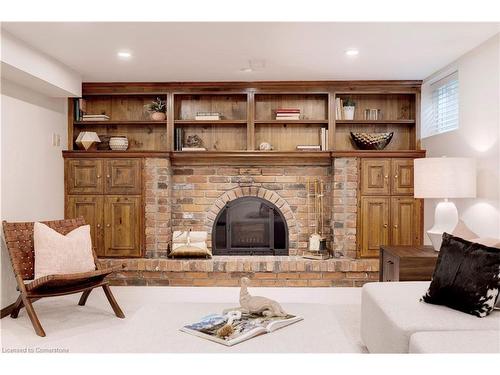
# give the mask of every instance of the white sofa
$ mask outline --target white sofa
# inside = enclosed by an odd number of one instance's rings
[[[361,318],[361,338],[371,353],[406,353],[413,352],[418,353],[475,352],[499,352],[500,310],[495,310],[488,317],[480,318],[442,306],[429,304],[419,301],[429,286],[429,282],[387,282],[364,284],[362,291]]]

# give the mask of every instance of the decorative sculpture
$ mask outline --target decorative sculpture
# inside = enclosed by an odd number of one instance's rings
[[[250,285],[250,279],[244,276],[240,281],[241,286],[240,293],[240,307],[236,309],[230,309],[224,310],[224,314],[233,311],[240,311],[244,313],[261,315],[267,317],[286,317],[288,314],[283,309],[278,302],[262,296],[251,296],[246,288]]]

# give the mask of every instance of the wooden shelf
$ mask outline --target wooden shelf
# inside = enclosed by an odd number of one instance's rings
[[[314,151],[287,152],[273,151],[250,151],[243,150],[241,151],[227,151],[221,152],[203,151],[189,152],[185,151],[171,152],[172,165],[274,165],[298,165],[327,166],[331,166],[331,157],[330,152]]]
[[[143,120],[136,120],[138,121],[130,120],[117,121],[111,120],[104,121],[74,121],[74,125],[79,125],[83,126],[88,125],[94,125],[92,126],[98,125],[102,126],[123,125],[161,125],[165,126],[167,123],[165,119],[165,121]]]
[[[337,124],[415,124],[415,120],[335,120],[336,125]]]
[[[169,152],[163,151],[127,151],[105,150],[92,150],[88,151],[82,150],[70,150],[65,151],[61,151],[64,158],[78,157],[79,158],[85,157],[92,158],[120,158],[151,157],[169,157]]]
[[[231,120],[225,119],[223,120],[176,120],[173,122],[177,125],[201,125],[205,124],[214,125],[234,125],[236,124],[245,125],[247,124],[247,120]]]
[[[324,166],[331,165],[331,159],[337,157],[390,158],[404,157],[405,158],[418,158],[425,157],[426,150],[397,150],[393,151],[363,150],[348,150],[344,151],[340,150],[328,151],[295,151],[291,152],[269,151],[253,151],[249,150],[229,151],[177,151],[173,152],[159,151],[124,151],[102,150],[84,151],[86,150],[73,150],[71,151],[61,151],[64,158],[78,157],[99,158],[128,158],[143,157],[170,158],[174,165],[252,165],[256,163],[263,165],[267,164],[278,165],[311,165]]]
[[[330,152],[332,157],[361,157],[365,158],[369,157],[380,158],[421,158],[426,156],[426,150],[334,150]]]
[[[328,120],[257,120],[253,123],[258,124],[275,124],[277,125],[286,124],[328,124]]]

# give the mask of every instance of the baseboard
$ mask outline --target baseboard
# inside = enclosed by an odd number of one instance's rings
[[[2,319],[7,316],[10,315],[15,305],[15,303],[13,303],[2,309],[1,310],[0,315],[0,319]]]

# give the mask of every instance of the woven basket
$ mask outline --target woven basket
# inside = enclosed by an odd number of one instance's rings
[[[351,132],[351,136],[354,142],[359,149],[368,150],[383,150],[390,142],[393,136],[394,132],[378,133],[365,133]]]

